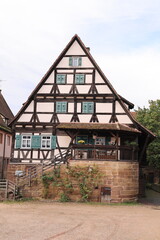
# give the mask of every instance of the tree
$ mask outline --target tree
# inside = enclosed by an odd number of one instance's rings
[[[136,117],[139,122],[154,133],[156,135],[156,139],[152,142],[149,145],[147,149],[147,160],[150,166],[151,166],[157,169],[160,169],[160,100],[156,100],[156,101],[151,100],[150,102],[149,100],[149,108],[138,108],[137,113],[137,117]]]

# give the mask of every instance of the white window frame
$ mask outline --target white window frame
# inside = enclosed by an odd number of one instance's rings
[[[41,149],[51,149],[51,136],[47,135],[42,135],[41,138]]]
[[[105,137],[96,137],[95,141],[95,145],[105,145]]]
[[[72,63],[73,67],[78,67],[79,65],[79,57],[73,57],[72,59]]]
[[[23,134],[21,140],[21,148],[24,149],[31,149],[31,147],[32,135]]]

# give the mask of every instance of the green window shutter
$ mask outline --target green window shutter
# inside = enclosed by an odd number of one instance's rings
[[[15,138],[16,143],[15,144],[15,148],[21,148],[21,135],[16,135]]]
[[[72,57],[69,57],[69,66],[73,66],[73,61]]]
[[[56,112],[59,113],[66,113],[67,111],[67,102],[56,102]]]
[[[61,112],[61,102],[56,102],[56,110],[57,114],[59,112]]]
[[[56,136],[53,136],[52,134],[51,139],[51,149],[55,149],[56,147]]]
[[[83,114],[84,113],[88,113],[88,103],[87,102],[83,102],[82,109]]]
[[[65,74],[57,74],[56,79],[56,83],[59,84],[65,84]]]
[[[83,102],[82,112],[85,113],[93,113],[94,111],[94,103],[92,102]]]
[[[75,77],[75,83],[78,84],[84,84],[84,74],[76,74]]]
[[[38,149],[41,147],[41,136],[32,136],[31,147],[31,148]]]
[[[93,102],[89,102],[88,105],[88,113],[93,113],[94,112],[94,108],[92,107],[94,107]]]
[[[65,113],[67,112],[67,102],[62,102],[62,106],[61,109],[62,107],[62,112]]]
[[[82,66],[82,58],[80,56],[78,59],[78,66]]]

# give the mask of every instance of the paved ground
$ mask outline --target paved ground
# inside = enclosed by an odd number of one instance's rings
[[[144,204],[128,206],[126,205],[94,205],[70,203],[37,202],[36,202],[28,202],[24,203],[0,203],[0,240],[79,240],[160,240],[160,205],[156,204],[157,205]]]

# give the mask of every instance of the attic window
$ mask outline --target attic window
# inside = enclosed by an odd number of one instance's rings
[[[80,57],[70,57],[69,60],[69,66],[76,67],[83,65],[82,64],[82,58]]]

